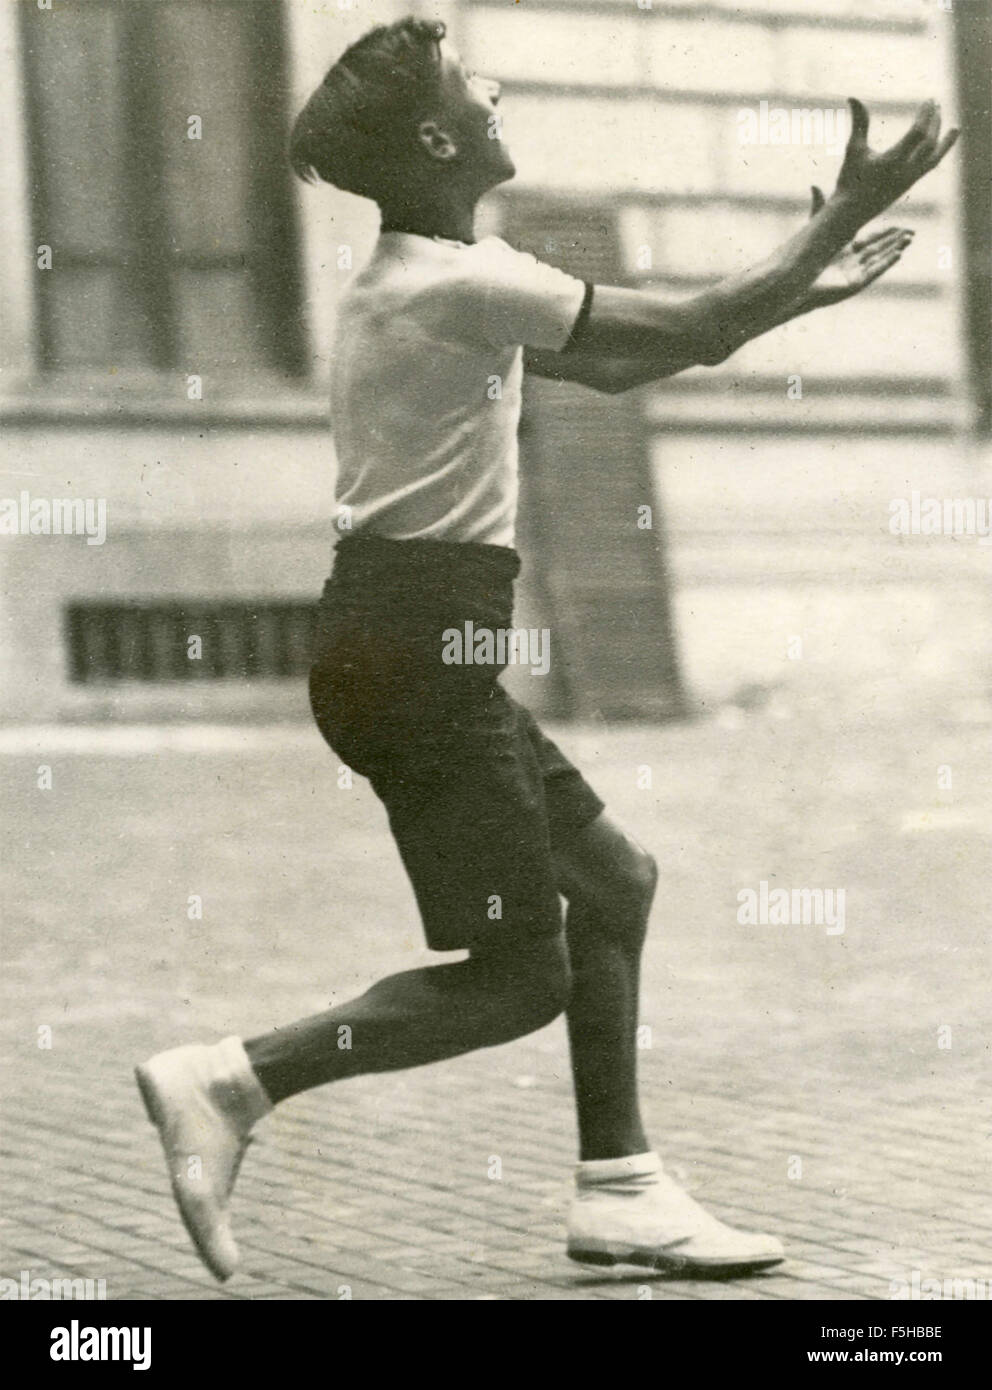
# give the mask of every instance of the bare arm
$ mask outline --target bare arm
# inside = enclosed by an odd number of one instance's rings
[[[580,350],[559,353],[545,350],[528,350],[525,357],[526,369],[533,374],[561,381],[573,381],[612,395],[674,375],[700,363],[690,351],[671,351],[666,354],[626,357]],[[910,229],[891,227],[845,246],[806,294],[782,312],[779,322],[785,322],[815,309],[838,303],[862,291],[898,262],[914,234]],[[739,343],[724,343],[718,360],[722,360],[752,335],[741,333]],[[825,201],[820,190],[814,187],[812,215],[816,216]]]
[[[709,365],[723,360],[745,342],[781,322],[861,225],[852,208],[836,198],[762,264],[738,276],[727,279],[691,298],[672,303],[640,290],[609,286],[596,286],[589,317],[575,344],[577,350],[629,357],[675,358]]]
[[[746,342],[794,316],[838,299],[818,299],[813,290],[819,277],[846,252],[853,235],[938,163],[957,139],[956,129],[940,140],[940,110],[933,102],[924,102],[907,134],[888,151],[876,155],[867,146],[868,114],[861,103],[851,99],[852,130],[836,190],[829,200],[815,199],[813,219],[762,264],[679,303],[666,302],[645,291],[597,285],[589,317],[554,371],[553,354],[529,354],[530,370],[615,391],[671,375],[690,366],[720,363]],[[878,262],[872,279],[889,267]]]

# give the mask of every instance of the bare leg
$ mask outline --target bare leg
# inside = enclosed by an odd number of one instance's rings
[[[773,1236],[736,1230],[713,1217],[673,1180],[647,1141],[639,1113],[636,1080],[636,1038],[640,956],[657,873],[653,859],[604,815],[570,842],[560,865],[559,884],[570,901],[565,930],[575,980],[567,1011],[582,1158],[568,1224],[568,1255],[577,1261],[598,1266],[633,1264],[643,1268],[716,1278],[772,1267],[783,1260],[782,1243]]]
[[[354,1075],[414,1067],[506,1042],[544,1026],[561,1012],[568,993],[568,965],[563,936],[522,937],[518,945],[473,952],[467,960],[400,973],[378,982],[359,998],[244,1043],[254,1072],[273,1103],[310,1088]]]
[[[636,1045],[641,952],[657,876],[654,860],[605,813],[577,835],[564,852],[555,855],[559,886],[567,898],[566,935],[573,982],[566,1014],[571,1052],[582,1160],[611,1159],[645,1152],[650,1148],[641,1120],[637,1096]]]

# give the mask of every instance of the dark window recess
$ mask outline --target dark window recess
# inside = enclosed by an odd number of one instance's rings
[[[76,603],[66,608],[66,630],[71,680],[76,683],[95,684],[118,681],[169,682],[206,680],[291,679],[306,676],[309,666],[315,607],[311,602],[283,602],[106,604],[102,603]]]
[[[301,311],[302,287],[296,220],[286,149],[290,100],[284,6],[269,0],[61,0],[48,12],[25,0],[19,4],[29,137],[34,246],[51,246],[52,269],[35,273],[41,365],[59,371],[110,369],[246,375],[254,370],[300,376],[309,368]]]

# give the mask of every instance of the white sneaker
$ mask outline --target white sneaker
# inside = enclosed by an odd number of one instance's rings
[[[159,1130],[173,1192],[181,1216],[198,1254],[217,1280],[227,1280],[238,1264],[238,1251],[230,1229],[228,1201],[255,1122],[274,1107],[252,1069],[240,1038],[230,1037],[213,1046],[190,1045],[159,1053],[134,1070],[149,1119]]]
[[[725,1274],[758,1270],[778,1264],[785,1258],[782,1243],[773,1236],[739,1231],[712,1217],[665,1173],[660,1158],[653,1153],[619,1159],[580,1163],[577,1174],[577,1193],[570,1207],[567,1254],[578,1262],[598,1265],[633,1264],[667,1272]]]

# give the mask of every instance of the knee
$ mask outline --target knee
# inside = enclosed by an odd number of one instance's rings
[[[658,883],[658,867],[654,856],[638,846],[631,846],[614,868],[614,872],[596,887],[597,905],[612,915],[646,922]]]
[[[628,844],[621,855],[615,857],[608,872],[571,898],[572,905],[580,909],[576,930],[580,939],[587,923],[591,924],[597,933],[605,933],[632,953],[638,954],[643,946],[658,878],[658,867],[653,855],[633,844]]]
[[[567,1005],[571,989],[571,974],[567,950],[563,935],[548,938],[537,937],[523,950],[516,951],[512,958],[490,956],[480,963],[489,976],[491,988],[490,997],[500,999],[506,1022],[512,1036],[520,1036],[546,1026],[561,1014]]]
[[[631,870],[632,890],[646,912],[650,909],[656,891],[659,874],[657,861],[651,853],[639,849]]]
[[[658,867],[654,856],[638,847],[630,857],[624,869],[622,889],[618,895],[620,906],[617,916],[618,929],[631,950],[641,951],[646,936],[650,912],[658,880]]]

